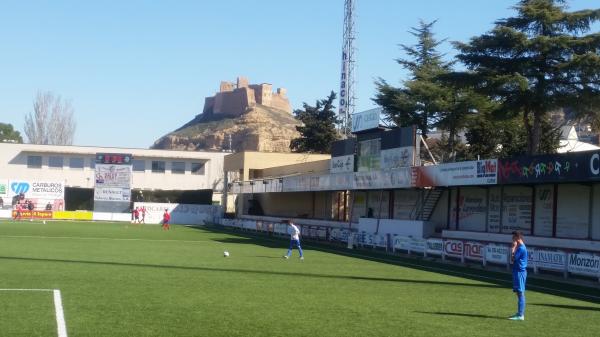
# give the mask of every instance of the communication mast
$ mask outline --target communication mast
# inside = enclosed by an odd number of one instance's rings
[[[342,50],[342,58],[341,77],[339,99],[339,119],[341,120],[340,129],[343,135],[350,136],[352,128],[351,116],[354,112],[355,102],[354,84],[355,60],[355,49],[354,45],[355,35],[355,0],[345,0],[343,39]]]

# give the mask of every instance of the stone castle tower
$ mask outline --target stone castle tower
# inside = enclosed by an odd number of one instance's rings
[[[219,92],[213,96],[205,98],[203,114],[208,115],[239,116],[247,112],[248,109],[256,105],[261,105],[285,111],[291,114],[291,106],[287,97],[287,90],[284,88],[277,88],[277,92],[273,92],[272,85],[267,83],[257,84],[250,84],[247,78],[239,76],[236,83],[221,81]]]

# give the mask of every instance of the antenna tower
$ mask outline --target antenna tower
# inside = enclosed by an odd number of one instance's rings
[[[355,102],[354,82],[355,62],[355,49],[354,45],[355,35],[355,0],[345,0],[344,9],[344,22],[342,52],[342,62],[340,83],[339,106],[340,131],[347,137],[351,134],[352,127],[351,122],[351,116],[354,112]]]

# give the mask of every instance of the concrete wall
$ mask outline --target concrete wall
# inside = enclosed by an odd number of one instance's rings
[[[198,152],[120,148],[69,146],[60,146],[0,143],[0,179],[26,179],[52,181],[64,181],[67,187],[75,187],[94,188],[94,170],[91,164],[95,159],[95,153],[131,153],[135,160],[143,160],[145,164],[145,171],[133,171],[132,188],[137,189],[187,190],[204,189],[211,189],[216,182],[218,186],[218,190],[222,189],[223,165],[223,158],[227,153],[215,152]],[[42,156],[42,168],[27,168],[27,159],[29,155]],[[48,166],[49,156],[63,157],[63,168],[52,168]],[[152,173],[152,160],[165,162],[165,173]],[[205,163],[204,175],[191,174],[191,163]],[[171,172],[173,162],[185,162],[185,174],[175,174]],[[83,158],[84,168],[69,168],[69,158]]]
[[[313,218],[313,192],[301,192],[299,193],[274,193],[256,194],[253,198],[259,200],[265,214],[271,216],[294,217]]]
[[[227,155],[224,160],[224,170],[227,172],[235,172],[242,171],[242,180],[249,180],[249,170],[264,170],[263,175],[267,173],[271,174],[281,169],[281,172],[287,172],[295,170],[293,167],[282,168],[279,166],[289,166],[303,164],[318,161],[325,161],[330,159],[330,155],[311,154],[299,153],[271,153],[246,151]],[[322,167],[326,163],[315,164],[315,167]],[[270,167],[274,170],[267,171]]]
[[[274,177],[290,175],[299,174],[315,173],[324,172],[328,172],[330,163],[329,159],[325,160],[321,160],[291,165],[287,165],[270,168],[263,169],[262,171],[263,177]]]

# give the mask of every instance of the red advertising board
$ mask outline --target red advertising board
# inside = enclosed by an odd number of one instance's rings
[[[52,219],[53,217],[53,212],[51,211],[44,211],[46,210],[39,211],[35,210],[33,211],[25,210],[24,210],[20,212],[20,214],[21,218],[32,219],[30,218],[37,219]],[[12,214],[13,219],[16,215],[17,211],[13,209]]]

